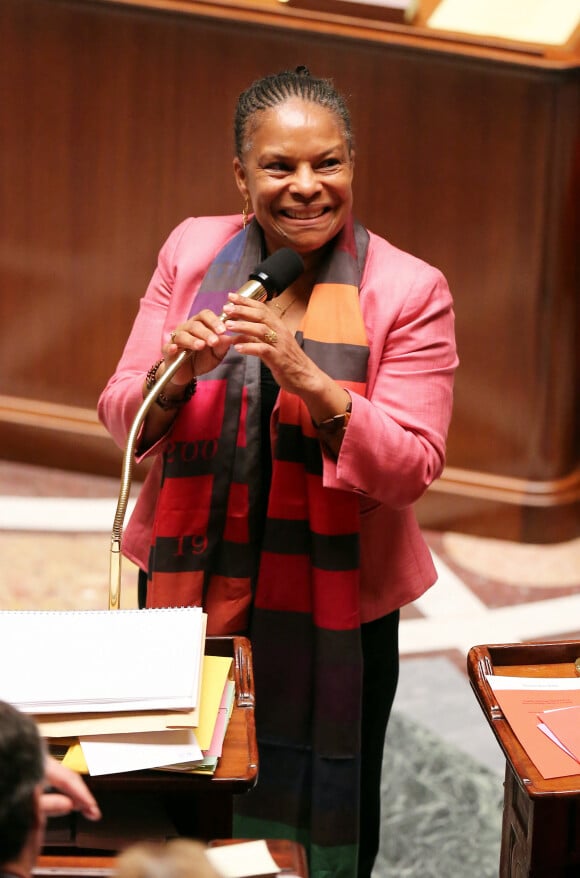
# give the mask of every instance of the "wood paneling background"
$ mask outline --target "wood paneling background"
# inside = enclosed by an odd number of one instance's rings
[[[446,475],[420,506],[424,524],[536,541],[564,539],[580,533],[579,265],[580,141],[580,58],[439,40],[407,27],[331,26],[276,13],[216,7],[215,18],[193,3],[121,3],[85,0],[2,0],[0,7],[0,194],[1,456],[117,474],[121,455],[94,420],[97,396],[115,366],[162,243],[172,227],[188,215],[237,212],[241,207],[231,169],[233,150],[232,115],[238,93],[257,76],[305,62],[315,74],[331,76],[349,98],[356,134],[355,206],[358,217],[374,231],[444,270],[455,298],[460,359]]]

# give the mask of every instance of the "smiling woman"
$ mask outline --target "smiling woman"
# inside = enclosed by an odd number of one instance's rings
[[[307,846],[311,878],[370,878],[379,843],[381,766],[386,728],[398,678],[398,610],[422,594],[437,576],[411,506],[443,471],[456,358],[452,300],[441,272],[391,245],[354,219],[352,189],[354,165],[353,138],[348,107],[331,82],[301,68],[263,77],[240,94],[234,121],[236,152],[232,167],[244,206],[241,216],[186,219],[168,238],[115,374],[101,395],[98,414],[122,447],[145,394],[183,351],[189,354],[147,416],[139,440],[139,456],[155,459],[124,535],[123,552],[141,568],[142,602],[151,607],[202,604],[208,615],[208,634],[248,633],[254,656],[260,772],[257,788],[237,803],[235,834],[240,837],[287,837]],[[301,255],[306,270],[272,301],[255,301],[236,293],[263,258],[288,247]]]

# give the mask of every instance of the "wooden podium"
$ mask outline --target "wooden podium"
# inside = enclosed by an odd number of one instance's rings
[[[101,805],[104,821],[94,824],[75,815],[50,822],[54,828],[47,833],[46,854],[57,849],[61,853],[73,853],[75,849],[82,847],[115,852],[116,848],[104,840],[107,834],[102,828],[108,816],[104,801],[114,802],[115,814],[124,814],[124,802],[149,803],[153,820],[158,807],[166,811],[178,834],[205,840],[232,837],[233,795],[247,793],[257,782],[258,757],[254,717],[254,683],[250,640],[243,637],[207,637],[205,654],[230,656],[234,658],[232,674],[236,685],[235,704],[225,737],[222,754],[215,773],[211,775],[149,770],[92,777],[86,777],[86,782]],[[94,831],[95,845],[84,841]],[[135,835],[128,834],[128,842],[136,839]],[[98,842],[99,830],[104,841]]]
[[[580,875],[580,772],[575,776],[550,779],[543,778],[529,758],[504,716],[485,677],[490,674],[535,677],[575,677],[574,661],[580,654],[580,641],[559,641],[561,642],[475,646],[469,652],[467,662],[470,682],[480,705],[506,757],[506,768],[499,878],[569,878]]]

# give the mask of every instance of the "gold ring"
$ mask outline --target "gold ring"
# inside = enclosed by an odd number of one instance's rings
[[[177,331],[175,328],[170,334],[170,339],[172,343],[175,343],[175,338]]]
[[[277,334],[275,330],[268,330],[264,336],[264,340],[268,345],[274,346],[277,342],[278,338]]]

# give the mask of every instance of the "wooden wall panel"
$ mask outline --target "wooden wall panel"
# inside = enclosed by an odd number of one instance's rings
[[[94,411],[98,394],[114,368],[162,242],[175,224],[188,215],[235,212],[241,209],[231,170],[233,147],[231,120],[238,91],[261,74],[305,63],[317,74],[330,76],[350,98],[357,142],[354,207],[361,221],[396,244],[439,266],[447,275],[455,298],[460,359],[447,464],[454,472],[421,507],[427,523],[489,532],[491,518],[506,536],[536,540],[580,534],[579,304],[579,62],[549,60],[536,53],[481,49],[419,36],[409,28],[365,29],[315,26],[313,21],[243,13],[221,6],[215,16],[195,13],[196,3],[116,3],[85,0],[3,0],[0,9],[2,103],[0,109],[0,183],[2,228],[0,242],[1,393],[28,408],[36,401]],[[95,471],[117,471],[119,456],[104,434],[89,441]],[[31,458],[11,424],[13,405],[0,410],[5,439],[0,445],[3,456]],[[45,459],[66,464],[68,436],[61,453],[45,452]],[[58,424],[44,422],[39,408],[39,424],[58,437]]]

